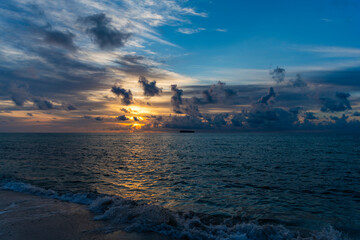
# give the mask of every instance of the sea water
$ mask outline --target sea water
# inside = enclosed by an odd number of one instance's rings
[[[70,134],[18,134],[2,133],[0,137],[0,182],[2,188],[30,193],[85,204],[96,214],[95,220],[109,220],[110,228],[131,231],[155,231],[173,238],[198,239],[295,239],[299,238],[318,239],[360,239],[360,134],[320,133],[124,133]]]

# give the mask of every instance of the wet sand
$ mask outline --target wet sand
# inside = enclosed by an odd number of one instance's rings
[[[170,239],[155,233],[129,233],[122,231],[117,231],[110,233],[106,233],[106,222],[92,220],[93,214],[86,209],[86,206],[31,195],[27,194],[9,191],[4,191],[0,190],[0,239],[3,240],[92,240],[113,240],[117,239],[128,240],[149,240],[147,239],[161,240]]]

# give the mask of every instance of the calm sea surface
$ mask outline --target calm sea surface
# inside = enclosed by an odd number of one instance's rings
[[[191,134],[169,133],[141,133],[125,134],[0,134],[0,177],[2,182],[20,182],[55,191],[60,194],[73,193],[92,193],[96,195],[118,196],[134,200],[139,204],[144,203],[167,209],[175,213],[191,211],[204,218],[227,219],[241,223],[255,223],[260,226],[265,225],[282,225],[291,231],[308,232],[319,231],[330,226],[353,239],[357,239],[360,234],[360,135],[320,133],[255,133],[221,134],[199,133]]]

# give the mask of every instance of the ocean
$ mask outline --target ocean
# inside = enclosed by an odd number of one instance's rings
[[[36,134],[0,133],[0,183],[2,188],[83,204],[96,214],[95,220],[107,220],[111,229],[120,229],[131,232],[157,232],[172,238],[195,239],[360,239],[360,135],[346,133],[271,133],[62,133]]]

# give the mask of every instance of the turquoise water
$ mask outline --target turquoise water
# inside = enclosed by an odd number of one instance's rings
[[[58,194],[81,193],[94,200],[99,196],[116,197],[153,207],[152,211],[168,211],[178,219],[188,217],[192,214],[205,226],[225,226],[227,232],[238,224],[244,223],[259,227],[263,230],[263,226],[273,226],[276,231],[286,231],[305,237],[331,227],[352,239],[357,239],[360,234],[360,135],[350,134],[316,133],[245,133],[223,134],[199,133],[191,134],[169,133],[144,133],[128,134],[0,134],[0,180],[12,190],[21,190],[20,183],[27,183],[40,188],[53,190]],[[145,229],[134,228],[132,219],[117,219],[118,227],[130,231],[157,231],[175,237],[179,236],[158,226]],[[104,202],[97,202],[102,210],[100,219],[115,219],[120,207],[122,216],[125,211],[138,211],[115,204],[110,216],[110,208],[103,210]],[[210,239],[230,238],[228,233],[222,235],[217,232],[202,236],[200,232],[190,232],[188,238]],[[180,233],[183,226],[179,223],[175,226]],[[277,230],[281,224],[287,230]],[[141,222],[146,220],[139,218]]]

